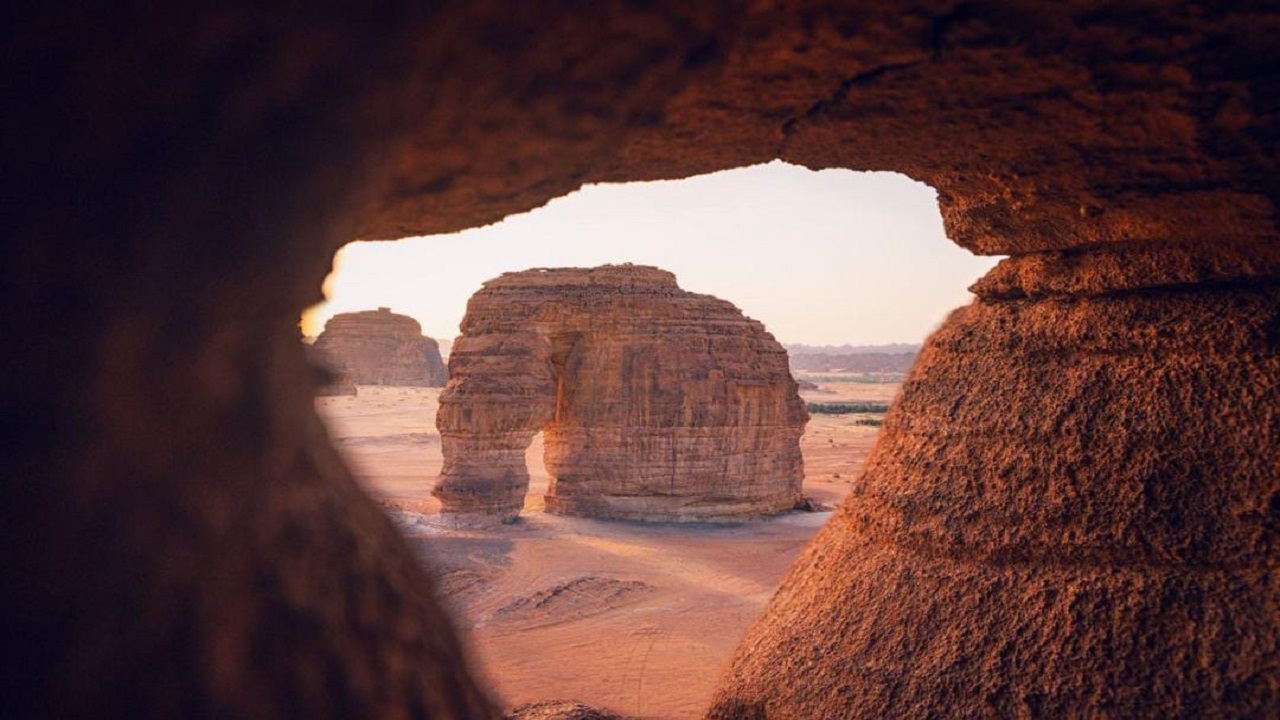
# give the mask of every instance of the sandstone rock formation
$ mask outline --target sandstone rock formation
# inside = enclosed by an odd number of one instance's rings
[[[981,300],[943,325],[899,398],[859,493],[812,545],[739,652],[715,705],[717,717],[840,717],[852,709],[892,707],[894,716],[1280,716],[1280,593],[1273,568],[1280,562],[1280,401],[1275,287],[1280,284],[1279,13],[1271,3],[979,0],[704,2],[262,4],[232,0],[161,4],[142,15],[90,0],[70,14],[58,3],[17,3],[6,17],[4,236],[0,309],[14,346],[0,356],[1,463],[10,479],[0,531],[0,672],[6,717],[496,717],[411,550],[351,479],[320,428],[295,322],[317,300],[335,250],[355,237],[384,239],[478,227],[594,182],[674,178],[781,158],[813,168],[896,170],[935,187],[949,238],[977,252],[1011,255],[979,284]]]
[[[377,310],[339,314],[329,320],[313,346],[346,370],[357,385],[413,386],[442,387],[448,377],[436,341],[423,335],[419,323],[413,318],[393,313],[386,307]]]
[[[316,390],[316,396],[355,396],[359,391],[351,373],[345,364],[337,363],[325,350],[307,344],[306,349],[308,361],[317,372],[320,378],[319,384]]]
[[[680,290],[673,274],[657,268],[626,265],[591,268],[539,269],[501,275],[472,297],[450,360],[450,381],[441,397],[437,424],[442,436],[444,467],[435,492],[450,515],[511,519],[521,510],[528,483],[524,452],[537,432],[545,431],[545,464],[552,479],[545,503],[550,512],[608,518],[678,521],[717,520],[757,516],[791,509],[799,498],[803,472],[799,441],[808,417],[787,367],[786,352],[761,325],[724,300]]]

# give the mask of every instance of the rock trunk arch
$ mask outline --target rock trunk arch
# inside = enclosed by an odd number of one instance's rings
[[[680,289],[672,273],[649,266],[609,265],[592,268],[547,268],[508,273],[489,281],[470,300],[450,362],[450,382],[441,396],[437,423],[442,439],[444,465],[434,493],[443,503],[444,514],[461,525],[514,520],[522,508],[529,481],[525,453],[535,433],[544,431],[546,467],[551,478],[545,508],[557,514],[651,521],[729,521],[780,513],[799,502],[804,469],[799,444],[808,417],[789,369],[785,350],[763,327],[725,300]]]
[[[981,300],[951,317],[929,343],[870,463],[867,486],[811,546],[738,653],[712,710],[714,716],[779,717],[889,708],[901,714],[1277,715],[1278,489],[1277,176],[1277,13],[1265,4],[946,2],[793,3],[592,3],[516,8],[507,3],[289,11],[236,2],[160,9],[142,18],[93,2],[72,17],[49,5],[24,8],[7,24],[6,253],[0,299],[12,338],[32,338],[0,359],[10,520],[0,526],[3,566],[6,706],[17,717],[52,714],[460,717],[494,716],[414,556],[341,467],[310,407],[312,388],[294,326],[342,242],[462,229],[532,208],[585,182],[671,178],[780,158],[811,167],[896,170],[936,187],[949,237],[971,250],[1012,255],[979,284]],[[1006,440],[999,448],[972,444],[973,426]],[[1005,415],[972,415],[988,403]]]

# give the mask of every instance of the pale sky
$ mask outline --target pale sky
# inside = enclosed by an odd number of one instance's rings
[[[539,267],[587,266],[627,262],[657,266],[674,272],[682,289],[723,297],[766,326],[780,342],[824,345],[920,342],[953,309],[972,299],[966,288],[998,260],[972,255],[945,238],[933,189],[899,174],[828,170],[817,172],[778,162],[681,180],[589,186],[535,210],[462,233],[346,245],[335,258],[335,270],[326,282],[326,302],[309,310],[302,320],[305,334],[316,335],[331,315],[385,306],[419,320],[426,335],[441,339],[455,338],[468,299],[484,282],[504,272]]]

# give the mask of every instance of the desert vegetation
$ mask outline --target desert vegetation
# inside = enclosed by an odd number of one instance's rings
[[[836,415],[859,414],[885,414],[889,408],[888,403],[870,402],[813,403],[806,403],[807,411],[812,414],[829,414]]]
[[[894,384],[901,383],[905,377],[905,372],[842,372],[818,373],[802,371],[796,371],[792,368],[796,378],[819,384],[829,385],[842,384]]]

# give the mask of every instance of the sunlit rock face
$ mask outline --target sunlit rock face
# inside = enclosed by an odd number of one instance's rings
[[[442,436],[445,465],[436,491],[446,513],[513,518],[522,506],[528,482],[524,452],[536,432],[545,430],[545,463],[552,480],[546,501],[548,511],[593,517],[669,521],[725,520],[772,514],[795,506],[804,472],[798,443],[808,417],[788,369],[786,352],[764,328],[724,300],[680,290],[672,273],[644,266],[605,266],[591,269],[543,269],[503,274],[472,297],[450,360],[450,382],[442,395],[437,424]]]
[[[330,319],[314,344],[314,348],[324,353],[337,366],[344,369],[356,385],[412,386],[443,387],[447,374],[436,340],[423,335],[419,324],[414,318],[393,313],[386,307],[379,310],[339,314]]]
[[[1280,640],[1272,550],[1280,539],[1280,481],[1275,448],[1280,446],[1280,287],[1264,285],[1032,299],[982,299],[955,312],[929,340],[884,424],[882,435],[853,493],[803,555],[737,653],[710,715],[714,718],[951,716],[955,715],[1099,717],[1270,717],[1276,708],[1276,688],[1250,659],[1277,658]]]

